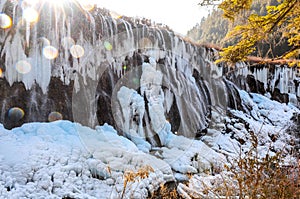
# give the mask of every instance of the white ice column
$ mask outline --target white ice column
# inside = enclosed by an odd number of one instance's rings
[[[145,63],[142,66],[142,74],[140,82],[141,82],[141,94],[145,96],[146,96],[148,102],[147,104],[149,112],[149,116],[151,121],[151,126],[155,133],[157,133],[159,137],[162,144],[165,145],[164,141],[166,136],[166,132],[164,130],[166,123],[166,119],[164,113],[165,108],[164,107],[164,93],[162,89],[162,78],[163,76],[161,72],[155,69],[156,63],[155,64],[151,58],[151,64]]]

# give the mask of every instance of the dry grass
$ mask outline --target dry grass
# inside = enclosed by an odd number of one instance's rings
[[[146,165],[146,166],[141,167],[138,171],[135,172],[131,170],[125,171],[124,176],[124,181],[123,190],[120,198],[123,199],[129,183],[139,182],[142,179],[148,178],[150,173],[155,171],[154,170],[151,166]]]
[[[300,160],[292,159],[295,160],[288,164],[284,158],[284,156],[281,152],[271,155],[267,154],[264,156],[259,155],[258,144],[257,137],[252,133],[252,147],[245,155],[241,150],[238,158],[230,161],[229,162],[220,173],[219,178],[214,181],[213,186],[209,186],[203,182],[203,189],[199,193],[197,198],[201,198],[244,199],[300,199]],[[119,198],[123,199],[130,183],[138,182],[142,179],[148,178],[150,173],[155,171],[149,166],[144,166],[135,172],[131,171],[126,171],[124,174],[124,185],[121,197]],[[159,189],[149,196],[150,199],[178,199],[182,198],[177,191],[177,185],[173,183],[171,184],[161,184]],[[194,197],[189,194],[192,199]]]
[[[149,198],[152,199],[181,199],[182,197],[178,194],[176,184],[161,184],[159,190],[158,190],[152,194]]]
[[[212,189],[207,187],[208,192],[212,192],[217,196],[223,196],[220,198],[258,199],[300,199],[300,161],[294,161],[287,165],[281,152],[279,152],[272,156],[267,154],[263,157],[259,157],[257,145],[257,139],[254,139],[251,150],[244,157],[241,153],[238,159],[230,162],[225,167],[225,173],[228,175],[222,175],[222,184]]]

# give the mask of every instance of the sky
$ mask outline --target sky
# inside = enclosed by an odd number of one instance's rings
[[[200,0],[186,0],[184,1],[180,0],[178,1],[170,0],[115,0],[102,0],[98,2],[99,7],[103,7],[116,12],[122,15],[133,17],[143,17],[148,18],[157,23],[162,23],[167,25],[176,32],[185,35],[195,24],[200,22],[202,17],[208,15],[208,8],[205,7],[201,8],[198,4]]]

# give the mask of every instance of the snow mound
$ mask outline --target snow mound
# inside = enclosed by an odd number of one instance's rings
[[[116,130],[106,124],[93,129],[67,121],[58,121],[50,123],[29,123],[11,130],[7,130],[0,124],[0,198],[62,198],[66,197],[79,198],[120,198],[124,188],[124,171],[136,171],[144,166],[151,166],[154,170],[147,178],[131,182],[131,186],[125,190],[126,197],[133,196],[137,198],[146,198],[149,192],[156,191],[161,183],[178,179],[187,179],[185,174],[196,173],[210,167],[216,162],[225,160],[222,155],[216,153],[202,142],[170,134],[170,126],[166,125],[167,143],[165,147],[154,149],[149,153],[142,152],[131,140],[117,134]]]
[[[134,182],[130,189],[126,190],[126,194],[135,196],[139,198],[144,198],[148,195],[148,190],[155,189],[168,178],[172,174],[171,169],[165,162],[138,150],[136,146],[126,138],[119,136],[114,129],[107,124],[94,130],[77,124],[66,121],[60,121],[51,123],[33,123],[25,124],[21,127],[13,129],[9,131],[0,126],[0,198],[62,198],[66,197],[79,198],[118,198],[123,190],[123,171],[128,170],[134,171],[144,165],[151,165],[155,170],[149,177],[138,183]]]

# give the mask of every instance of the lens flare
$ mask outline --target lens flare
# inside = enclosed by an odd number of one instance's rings
[[[4,77],[3,76],[3,72],[1,68],[0,69],[0,78]]]
[[[133,78],[132,81],[135,85],[139,85],[140,84],[140,80],[137,78]]]
[[[8,116],[10,120],[16,122],[20,120],[24,117],[25,113],[24,112],[21,108],[17,107],[12,107],[14,108],[9,109],[8,114]]]
[[[0,13],[0,26],[2,29],[6,29],[10,27],[11,27],[12,23],[12,22],[11,18],[7,15],[3,13]]]
[[[70,52],[73,57],[78,58],[82,57],[84,54],[84,50],[82,46],[78,45],[74,45],[70,48]]]
[[[23,17],[27,22],[32,23],[37,22],[39,18],[39,14],[38,13],[34,8],[29,7],[23,10]]]
[[[31,70],[31,65],[28,61],[24,60],[19,61],[17,62],[15,67],[18,73],[22,74],[26,74],[30,72]]]
[[[107,41],[105,41],[104,44],[104,46],[106,50],[111,51],[113,47],[112,44]]]
[[[75,41],[70,37],[64,37],[61,42],[62,42],[62,46],[66,49],[68,49],[75,44]]]
[[[46,46],[45,48],[44,46],[43,53],[43,54],[46,58],[52,60],[50,59],[55,59],[58,55],[58,51],[55,47],[51,46]]]
[[[58,112],[51,112],[48,116],[48,121],[51,122],[59,120],[62,120],[63,118],[62,114]]]
[[[127,68],[126,64],[125,66],[124,64],[123,69],[126,70]]]

